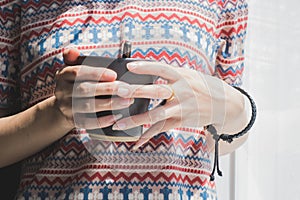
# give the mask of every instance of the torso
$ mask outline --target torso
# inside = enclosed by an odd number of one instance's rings
[[[137,0],[115,1],[65,1],[61,0],[53,1],[36,1],[30,0],[22,2],[21,29],[21,47],[22,57],[20,90],[22,97],[22,107],[25,109],[52,95],[54,87],[54,75],[57,69],[63,67],[62,52],[65,48],[77,47],[83,55],[97,55],[113,57],[118,57],[121,41],[126,40],[131,41],[133,46],[132,57],[152,59],[175,66],[190,68],[208,74],[214,74],[216,55],[219,43],[216,33],[216,29],[218,17],[218,6],[214,1],[206,0],[201,1],[165,0],[141,1]],[[137,153],[129,151],[133,143],[99,142],[98,151],[91,151],[88,143],[90,139],[84,131],[74,130],[56,143],[24,162],[23,173],[18,197],[49,199],[176,199],[217,199],[214,182],[208,181],[211,168],[209,155],[204,131],[200,128],[180,128],[160,134],[153,138]]]

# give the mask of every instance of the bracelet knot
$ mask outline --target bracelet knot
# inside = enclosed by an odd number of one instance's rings
[[[227,142],[230,143],[234,140],[233,139],[231,135],[227,134],[222,134],[218,137],[220,137],[221,140],[222,138],[222,140]]]

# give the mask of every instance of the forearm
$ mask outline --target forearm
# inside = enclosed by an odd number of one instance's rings
[[[41,150],[61,137],[65,134],[72,129],[72,127],[61,113],[55,106],[55,97],[51,97],[22,112],[15,115],[3,118],[0,119],[0,167],[8,165],[21,160]]]

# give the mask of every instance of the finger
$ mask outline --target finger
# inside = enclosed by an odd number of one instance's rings
[[[158,134],[169,130],[177,127],[177,120],[176,120],[172,118],[162,121],[159,122],[151,126],[139,139],[133,147],[133,150],[136,150],[148,141],[153,137]]]
[[[96,82],[83,82],[75,83],[74,86],[73,93],[73,97],[92,97],[104,95],[113,95],[117,93],[117,90],[118,86],[120,83],[119,81],[115,81],[113,82],[100,82],[102,83]]]
[[[116,94],[121,97],[126,98],[140,98],[159,99],[167,99],[171,97],[173,93],[173,92],[172,88],[168,85],[135,85],[123,84],[119,84],[117,88],[117,90]]]
[[[134,101],[134,99],[114,98],[103,99],[87,98],[77,98],[73,100],[72,108],[73,112],[80,113],[92,113],[109,110],[117,110],[129,107]]]
[[[98,117],[87,117],[87,115],[85,114],[80,113],[76,113],[74,118],[75,124],[75,125],[77,128],[90,129],[95,129],[107,127],[112,125],[118,120],[123,117],[122,116],[121,114],[114,115],[110,115],[97,118]]]
[[[54,92],[56,97],[59,99],[64,98],[68,98],[72,97],[73,89],[74,85],[72,83],[66,82],[62,82],[64,83],[57,83],[55,88],[55,92]]]
[[[82,65],[77,65],[75,66],[68,66],[60,70],[56,75],[56,79],[62,79],[68,81],[98,81],[96,82],[103,81],[112,81],[116,80],[117,76],[116,72],[112,70],[105,68],[97,67],[93,67]]]
[[[67,49],[63,51],[63,59],[65,64],[70,65],[74,65],[78,64],[77,61],[78,56],[79,58],[80,52],[76,49]]]
[[[113,125],[112,129],[115,130],[124,130],[132,128],[145,124],[153,124],[159,121],[169,118],[169,115],[168,115],[164,106],[160,106],[162,107],[159,107],[141,114],[136,115],[122,119],[118,121]]]
[[[134,73],[139,74],[147,74],[152,75],[159,76],[169,81],[169,83],[172,83],[180,79],[181,75],[181,74],[177,72],[177,70],[173,67],[167,64],[157,62],[143,61],[134,61],[136,62],[131,62],[127,64],[127,66],[128,70]]]
[[[117,75],[113,70],[110,70],[106,68],[85,67],[80,67],[79,70],[77,66],[77,68],[70,68],[72,73],[66,75],[70,75],[65,77],[67,77],[71,80],[74,80],[77,76],[77,80],[85,80],[104,81],[112,81],[116,79]],[[82,63],[78,61],[80,53],[77,49],[65,49],[63,53],[63,57],[65,64],[70,65],[78,65]],[[105,80],[108,78],[110,80]],[[65,68],[69,69],[68,67]],[[60,70],[63,71],[63,70],[64,69]]]

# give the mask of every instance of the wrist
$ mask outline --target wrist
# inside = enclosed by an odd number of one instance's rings
[[[250,120],[251,116],[251,105],[247,97],[237,90],[228,84],[225,88],[226,100],[226,110],[225,112],[226,114],[224,118],[223,127],[223,133],[229,134],[233,134],[238,132],[242,130],[246,127]]]
[[[205,82],[207,83],[209,91],[210,99],[211,99],[210,114],[210,120],[208,124],[206,125],[210,125],[210,124],[214,125],[214,126],[218,132],[223,132],[224,130],[224,125],[228,110],[228,106],[230,107],[228,100],[230,99],[230,97],[227,92],[228,88],[228,84],[225,82],[215,77],[207,75],[205,78]]]
[[[47,112],[48,120],[52,122],[54,125],[59,131],[60,132],[64,132],[66,133],[75,127],[74,126],[69,119],[68,120],[62,112],[57,104],[57,100],[55,96],[52,96],[50,97],[44,101],[38,104],[37,105],[39,110],[43,112]]]
[[[236,101],[239,102],[237,105],[243,105],[239,116],[234,118],[239,118],[243,119],[239,121],[238,124],[243,124],[242,120],[245,119],[249,118],[249,111],[247,107],[245,107],[251,105],[251,116],[249,122],[242,129],[235,133],[231,134],[226,134],[226,132],[218,133],[217,129],[216,129],[215,125],[212,124],[205,127],[205,130],[207,130],[215,141],[215,147],[214,166],[212,172],[210,176],[211,180],[214,180],[214,175],[216,168],[217,170],[218,175],[222,176],[222,173],[219,168],[219,163],[218,159],[219,155],[219,141],[223,141],[231,144],[232,143],[234,139],[238,139],[238,141],[234,143],[239,145],[239,143],[245,141],[246,136],[246,134],[251,128],[255,122],[257,109],[254,101],[250,95],[244,90],[238,87],[234,86],[232,87],[248,98],[249,104],[243,98],[243,101]],[[231,120],[231,127],[236,127],[237,123],[234,123],[234,120]],[[224,120],[224,124],[222,125],[225,125],[225,117]],[[235,98],[240,100],[241,99],[236,96],[238,98]],[[239,107],[234,107],[237,108]]]

